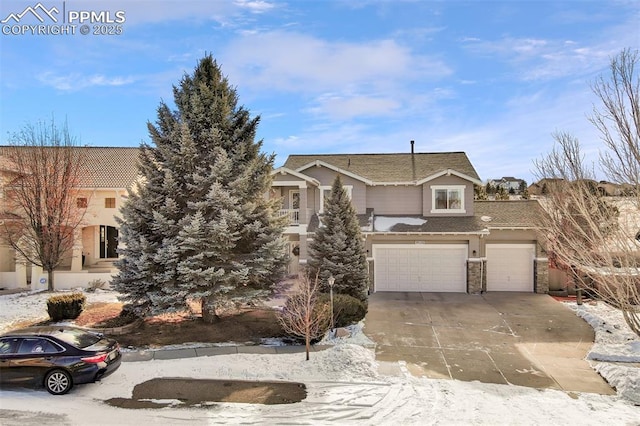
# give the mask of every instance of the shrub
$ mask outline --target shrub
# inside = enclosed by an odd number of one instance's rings
[[[104,288],[107,284],[105,280],[99,279],[95,279],[91,281],[88,284],[86,291],[91,292],[95,292],[95,290]]]
[[[78,317],[84,309],[86,301],[86,297],[81,293],[75,293],[71,294],[59,295],[50,297],[47,301],[47,309],[51,320],[56,321],[67,319],[74,319]]]
[[[357,323],[364,318],[367,312],[367,304],[356,298],[346,294],[334,294],[334,306],[335,328],[342,327]],[[320,298],[320,302],[330,303],[330,294],[323,293]]]

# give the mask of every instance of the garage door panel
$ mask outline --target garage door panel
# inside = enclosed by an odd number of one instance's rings
[[[529,244],[487,244],[486,248],[487,262],[487,291],[515,291],[532,292],[533,288],[535,245]]]
[[[468,250],[467,245],[455,244],[457,245],[373,245],[375,287],[376,291],[466,292],[466,262]]]

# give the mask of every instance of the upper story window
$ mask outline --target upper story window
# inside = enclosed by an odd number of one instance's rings
[[[432,208],[431,213],[465,213],[464,198],[465,185],[444,185],[442,186],[432,186]]]
[[[77,208],[87,208],[88,204],[88,202],[87,198],[82,197],[78,197],[80,198],[77,198]]]
[[[105,198],[105,208],[115,208],[116,206],[116,199],[114,198]]]
[[[320,186],[320,208],[319,213],[323,213],[326,201],[331,195],[332,186]],[[349,199],[352,199],[352,193],[353,185],[344,185],[343,188],[346,192]]]

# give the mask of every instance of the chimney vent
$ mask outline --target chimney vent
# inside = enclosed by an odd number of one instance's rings
[[[412,140],[410,141],[411,147],[411,154],[414,154],[414,144],[415,144],[414,140]]]

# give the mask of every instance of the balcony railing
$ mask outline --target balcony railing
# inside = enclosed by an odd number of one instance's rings
[[[289,224],[294,225],[295,223],[295,225],[299,224],[299,209],[282,209],[279,211],[280,217],[285,216],[287,216],[289,220]]]

